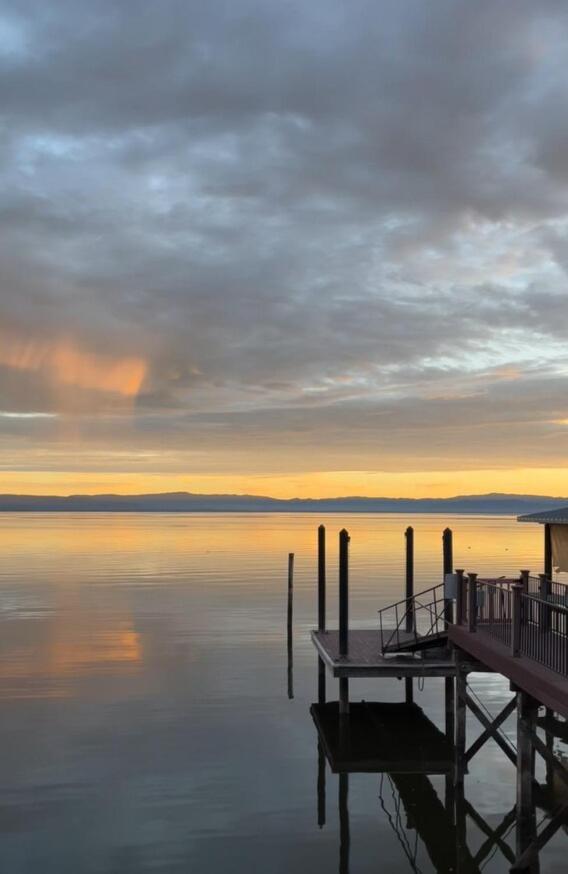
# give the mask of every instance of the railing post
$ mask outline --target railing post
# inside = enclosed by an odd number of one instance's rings
[[[539,574],[539,597],[548,603],[551,595],[551,581],[546,574]],[[540,604],[540,630],[543,632],[548,631],[550,626],[550,614],[549,609],[547,606]]]
[[[519,657],[520,653],[521,639],[521,596],[523,592],[523,588],[521,584],[516,584],[511,587],[512,598],[511,639],[511,653],[513,657]]]
[[[348,654],[348,546],[350,538],[347,531],[344,528],[339,535],[339,652],[340,656],[344,656]]]
[[[477,623],[477,573],[468,573],[468,579],[469,583],[468,588],[468,630],[471,632],[475,632]]]
[[[326,533],[324,525],[320,525],[318,529],[318,631],[325,631],[326,625]]]
[[[546,523],[544,527],[544,573],[550,580],[552,577],[552,546],[551,527],[550,523]]]
[[[530,570],[520,570],[520,584],[523,590],[524,594],[529,594],[529,582]],[[526,601],[521,601],[521,612],[524,612],[524,608],[528,608],[529,615],[521,617],[525,622],[529,622],[532,618],[530,614],[531,608],[531,602],[524,600]]]
[[[413,601],[414,589],[414,531],[411,525],[405,530],[406,546],[406,610],[405,631],[412,632],[414,625],[414,605]]]
[[[456,621],[458,625],[462,625],[464,620],[465,590],[464,570],[459,568],[456,572],[457,577],[456,600]]]

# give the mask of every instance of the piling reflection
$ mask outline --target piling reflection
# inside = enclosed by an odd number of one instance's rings
[[[338,776],[339,847],[339,874],[349,874],[350,838],[348,796],[350,774],[379,774],[379,803],[411,870],[419,871],[418,855],[426,853],[434,870],[440,874],[479,874],[498,854],[504,871],[523,871],[540,874],[538,850],[522,867],[514,867],[520,851],[531,844],[537,832],[537,820],[552,819],[564,800],[551,776],[545,784],[533,783],[533,802],[529,808],[518,803],[505,812],[497,826],[488,823],[467,797],[465,790],[466,756],[456,757],[453,740],[435,726],[418,705],[411,702],[398,704],[373,702],[352,703],[349,715],[340,715],[338,702],[318,703],[311,705],[311,714],[317,730],[318,769],[317,774],[317,817],[320,828],[326,824],[326,768]],[[474,848],[468,841],[468,826],[474,826],[478,834]],[[441,798],[435,787],[433,777],[445,775]]]

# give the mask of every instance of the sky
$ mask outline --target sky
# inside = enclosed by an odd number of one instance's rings
[[[162,491],[245,492],[285,497],[347,495],[433,496],[500,491],[568,495],[568,5],[560,0],[343,0],[136,0],[3,0],[0,20],[0,492],[45,493]]]

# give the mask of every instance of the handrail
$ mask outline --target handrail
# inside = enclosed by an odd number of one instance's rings
[[[405,627],[405,633],[413,635],[416,643],[419,638],[426,638],[435,634],[439,623],[445,620],[445,598],[437,596],[438,591],[444,589],[444,584],[440,584],[422,591],[408,598],[403,599],[378,611],[383,653],[389,648],[394,640],[399,646],[401,641],[400,635],[401,627],[409,615],[412,616],[412,628],[409,632]],[[385,642],[383,631],[383,616],[387,611],[395,613],[395,627]],[[429,615],[429,626],[424,634],[418,634],[416,615],[421,609]],[[430,595],[431,599],[427,604],[422,601],[425,595]],[[405,608],[399,617],[399,608],[402,604]]]
[[[436,590],[437,589],[444,588],[444,584],[442,583],[419,592],[414,594],[409,598],[404,598],[399,601],[389,605],[377,611],[379,614],[387,611],[393,609],[402,604],[406,604],[409,600],[415,600],[419,597],[423,595]]]
[[[564,676],[568,675],[568,605],[556,602],[554,593],[551,598],[544,586],[545,598],[526,590],[521,584],[513,587],[496,585],[477,579],[474,583],[476,595],[474,616],[469,618],[469,630],[491,636],[509,648],[513,657],[523,656],[539,663],[551,670]]]

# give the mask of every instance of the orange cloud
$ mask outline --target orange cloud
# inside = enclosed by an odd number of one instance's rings
[[[146,362],[140,358],[114,358],[83,351],[72,341],[41,342],[36,340],[25,340],[2,337],[0,345],[0,364],[13,369],[28,371],[42,371],[57,383],[88,389],[120,394],[126,397],[135,397],[143,385],[147,370]]]

